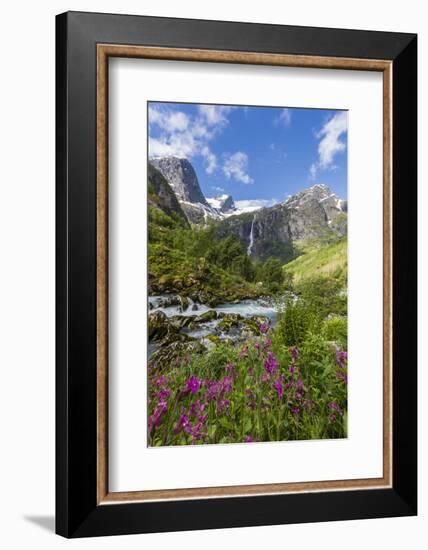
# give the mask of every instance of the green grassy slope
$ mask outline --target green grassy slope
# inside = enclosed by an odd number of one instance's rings
[[[316,244],[307,244],[301,247],[302,255],[288,263],[284,267],[285,272],[292,273],[294,282],[297,283],[306,279],[323,276],[346,279],[347,273],[347,238],[345,237],[337,242],[323,246]]]

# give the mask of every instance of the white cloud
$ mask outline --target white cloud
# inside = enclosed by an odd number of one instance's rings
[[[342,137],[347,133],[348,125],[348,118],[346,110],[336,114],[328,120],[316,135],[319,140],[318,147],[318,158],[317,162],[311,164],[309,171],[309,178],[314,180],[319,170],[334,170],[338,168],[333,162],[336,155],[346,149],[346,143]]]
[[[172,147],[170,144],[160,139],[149,137],[149,157],[164,156],[180,156]]]
[[[275,124],[282,124],[286,126],[289,126],[291,122],[291,109],[286,108],[282,108],[284,109],[281,109],[280,113],[275,120]]]
[[[256,199],[252,200],[242,200],[234,201],[237,209],[239,213],[252,212],[260,209],[265,207],[269,207],[274,205],[279,202],[275,199]]]
[[[228,123],[227,114],[233,110],[233,107],[229,106],[211,105],[207,105],[203,104],[198,106],[198,112],[208,125],[213,126],[220,125],[224,125]]]
[[[234,179],[245,184],[251,184],[254,180],[249,176],[248,171],[248,158],[247,154],[241,151],[239,151],[226,158],[223,167],[223,171],[228,179]]]
[[[198,105],[198,115],[190,116],[181,111],[162,105],[149,105],[149,128],[156,126],[159,131],[157,136],[149,135],[149,156],[174,156],[188,158],[199,156],[204,157],[205,171],[209,174],[214,173],[218,167],[217,158],[207,144],[228,124],[227,114],[234,108],[229,106]]]
[[[177,132],[171,134],[167,137],[163,135],[159,138],[149,137],[149,156],[175,156],[183,158],[189,158],[197,153],[199,146],[198,142],[195,140],[190,132]]]
[[[187,129],[189,123],[189,119],[188,118],[184,113],[180,112],[174,112],[176,113],[172,113],[169,117],[168,122],[169,128],[168,126],[169,131],[173,131],[177,130],[179,131],[183,131]]]
[[[185,131],[188,127],[189,123],[189,117],[185,113],[178,111],[169,111],[171,110],[156,108],[150,105],[149,110],[149,124],[156,124],[165,131],[171,133],[178,131],[179,132]]]
[[[207,174],[213,174],[217,167],[217,159],[215,154],[210,150],[208,146],[204,146],[201,150],[201,154],[205,159],[206,166],[205,171],[206,169]]]
[[[217,186],[211,186],[211,189],[219,193],[224,193],[225,191],[225,189],[221,187]]]
[[[316,136],[321,138],[318,146],[319,160],[319,166],[323,169],[330,167],[336,154],[342,151],[346,148],[346,144],[341,139],[342,135],[347,132],[347,122],[348,118],[346,110],[333,116],[323,127]]]

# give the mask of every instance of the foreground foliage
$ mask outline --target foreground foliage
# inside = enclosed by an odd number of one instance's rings
[[[219,343],[210,352],[177,360],[174,365],[152,365],[149,374],[149,442],[151,446],[313,439],[346,437],[347,421],[347,353],[334,342],[328,340],[321,334],[340,335],[344,344],[343,325],[338,329],[330,320],[320,323],[321,333],[311,331],[313,327],[309,322],[299,333],[299,346],[286,346],[281,321],[275,331],[267,325],[260,325],[260,334],[248,340],[245,344]]]

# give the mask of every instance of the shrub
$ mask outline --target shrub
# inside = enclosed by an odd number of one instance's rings
[[[300,283],[296,288],[302,300],[306,302],[308,306],[316,310],[321,318],[325,318],[328,314],[347,315],[347,296],[346,289],[341,281],[333,278],[319,277],[308,279]]]
[[[347,318],[343,317],[334,316],[325,320],[322,325],[322,333],[325,339],[332,342],[336,343],[340,347],[347,350],[347,333],[348,323]]]
[[[313,306],[300,298],[296,299],[292,297],[287,297],[282,305],[277,319],[277,323],[275,329],[275,333],[276,341],[287,347],[295,345],[298,346],[302,344],[308,332],[314,332],[318,330],[321,324],[321,317]]]
[[[284,281],[284,272],[282,267],[282,263],[277,259],[270,256],[265,262],[259,265],[258,270],[258,277],[266,286],[270,291],[276,292],[280,290],[283,285]]]

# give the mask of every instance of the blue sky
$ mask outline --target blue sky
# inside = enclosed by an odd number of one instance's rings
[[[149,156],[167,156],[171,155],[189,158],[196,171],[201,187],[206,197],[212,197],[225,193],[232,195],[235,201],[248,201],[268,205],[285,200],[288,196],[317,183],[326,184],[342,198],[347,198],[347,113],[343,111],[270,107],[253,107],[149,102]]]

